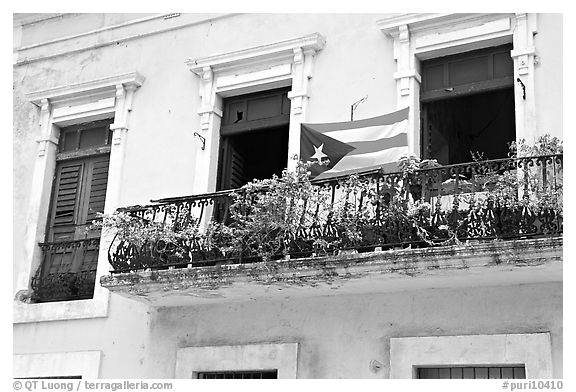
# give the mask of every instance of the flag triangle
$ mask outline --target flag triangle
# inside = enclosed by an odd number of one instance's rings
[[[300,159],[305,162],[312,162],[310,169],[312,178],[313,178],[335,166],[342,158],[355,149],[355,147],[332,138],[314,130],[302,123],[301,131],[300,154]]]

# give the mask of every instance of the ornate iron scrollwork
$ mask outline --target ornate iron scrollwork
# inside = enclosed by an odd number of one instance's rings
[[[243,262],[258,260],[263,252],[275,259],[290,255],[298,257],[320,254],[346,248],[366,248],[402,246],[431,246],[449,243],[453,240],[507,239],[562,234],[561,196],[563,164],[562,154],[545,156],[503,159],[423,169],[408,173],[391,173],[373,172],[358,176],[352,183],[346,178],[315,183],[317,195],[328,201],[328,205],[291,195],[286,201],[287,212],[299,211],[294,225],[287,229],[272,231],[261,237],[265,239],[257,243],[249,238],[236,239],[236,252],[225,251],[233,239],[224,235],[216,236],[209,242],[193,235],[178,240],[150,239],[141,245],[115,239],[108,252],[109,261],[115,271],[123,271],[172,266],[200,266],[212,261],[235,258]],[[145,224],[160,223],[176,233],[201,231],[212,210],[212,222],[232,224],[230,207],[234,202],[232,191],[161,200],[151,206],[137,206],[124,209],[127,213],[142,220]],[[258,194],[244,194],[240,192],[234,197],[242,203],[236,213],[248,215]]]

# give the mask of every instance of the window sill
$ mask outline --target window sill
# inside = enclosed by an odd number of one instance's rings
[[[75,352],[46,353],[36,354],[13,354],[13,377],[27,378],[28,377],[51,377],[58,376],[62,377],[73,376],[80,376],[85,379],[95,379],[99,377],[99,372],[102,355],[102,351],[79,351]]]
[[[109,293],[108,291],[97,286],[95,289],[94,298],[87,300],[79,300],[60,302],[32,303],[26,303],[18,301],[14,301],[13,310],[13,324],[63,320],[82,319],[106,317],[108,313]]]

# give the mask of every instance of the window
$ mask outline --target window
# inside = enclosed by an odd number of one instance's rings
[[[513,60],[510,54],[512,45],[504,45],[422,61],[421,107],[422,125],[422,157],[429,159],[436,159],[443,164],[454,164],[472,161],[471,152],[483,152],[486,159],[507,158],[508,144],[516,139],[513,76]]]
[[[44,259],[33,281],[34,297],[35,302],[49,302],[92,298],[94,289],[99,246],[99,232],[88,230],[93,220],[97,219],[97,214],[104,211],[109,168],[111,131],[109,129],[112,120],[108,119],[61,128],[46,237],[46,242],[40,245],[44,251]]]
[[[220,139],[226,134],[220,132],[222,128],[238,120],[237,111],[226,113],[223,100],[231,102],[241,95],[274,90],[290,87],[284,101],[290,100],[289,108],[282,103],[282,114],[289,114],[289,123],[279,124],[282,128],[287,124],[289,140],[285,146],[286,157],[298,153],[300,124],[305,121],[308,102],[310,94],[309,87],[316,55],[325,45],[325,38],[316,32],[305,36],[200,58],[190,59],[185,62],[192,72],[200,77],[199,93],[202,98],[197,108],[200,118],[199,134],[202,138],[198,148],[207,152],[196,154],[196,171],[212,174],[207,176],[194,176],[193,192],[199,194],[232,187],[234,182],[240,183],[252,180],[252,174],[245,171],[240,164],[238,173],[245,174],[246,179],[228,179],[220,168],[232,165],[225,163],[224,156],[230,156],[234,154],[233,148],[221,146],[227,141]],[[249,119],[252,111],[257,112],[271,102],[255,101],[251,102],[247,97],[247,112],[243,112],[243,119]],[[291,168],[296,167],[296,162],[286,159],[282,166],[286,164]],[[261,105],[259,109],[249,108],[251,104]],[[270,166],[270,162],[255,169],[259,171],[266,166]],[[264,122],[270,119],[260,118]],[[224,147],[230,151],[223,152]]]
[[[94,277],[92,272],[81,274],[56,274],[51,276],[52,282],[47,278],[48,272],[43,268],[51,263],[45,260],[49,253],[63,252],[66,247],[71,249],[74,241],[51,241],[53,195],[55,191],[56,167],[61,162],[110,154],[109,175],[106,181],[106,209],[111,212],[118,207],[120,185],[123,175],[125,149],[135,94],[146,79],[136,71],[57,86],[27,93],[26,97],[39,111],[37,154],[34,160],[34,175],[30,188],[30,198],[26,216],[22,218],[28,229],[24,235],[22,252],[25,256],[15,264],[15,279],[14,290],[16,299],[13,303],[13,317],[14,323],[105,317],[108,313],[110,291],[93,284],[98,277],[106,273],[105,252],[97,256],[100,260]],[[113,141],[109,143],[108,129],[99,134],[108,139],[102,146],[95,126],[83,133],[82,125],[93,124],[104,119],[107,127],[112,120]],[[89,250],[97,250],[100,239],[97,234],[75,241]],[[66,299],[79,299],[83,297],[87,300],[78,301]]]
[[[197,379],[277,379],[277,370],[260,370],[256,371],[232,371],[210,372],[197,372]]]
[[[425,367],[417,368],[417,378],[420,379],[526,379],[525,366],[502,366],[498,367],[486,366],[476,366],[472,367],[460,366],[455,367]]]
[[[281,175],[282,170],[286,168],[288,159],[288,140],[290,113],[290,101],[287,96],[289,89],[280,89],[233,97],[225,99],[222,123],[220,131],[221,138],[219,159],[218,190],[237,188],[254,179],[260,179],[271,178],[273,174]]]

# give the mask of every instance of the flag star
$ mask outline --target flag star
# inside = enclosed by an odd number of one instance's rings
[[[324,144],[321,144],[319,147],[313,146],[315,150],[315,154],[310,157],[313,159],[317,159],[319,164],[323,163],[322,162],[322,158],[327,158],[328,156],[322,151],[324,146]]]

